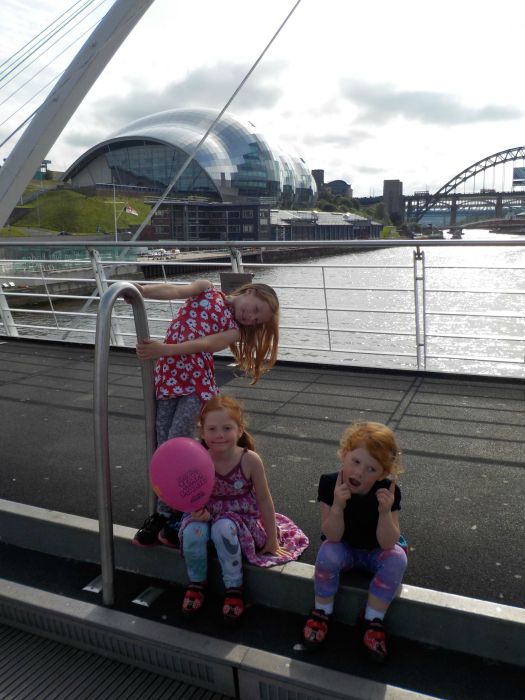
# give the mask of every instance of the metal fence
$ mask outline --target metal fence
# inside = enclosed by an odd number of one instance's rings
[[[298,362],[525,377],[525,283],[525,238],[508,241],[342,241],[322,243],[324,248],[335,255],[325,262],[321,257],[303,262],[287,262],[310,247],[318,249],[320,242],[227,244],[220,242],[198,244],[162,243],[163,248],[178,247],[184,251],[175,257],[164,256],[163,260],[134,255],[141,244],[75,243],[75,255],[71,253],[72,242],[55,242],[36,246],[28,241],[3,243],[4,257],[0,257],[0,335],[87,343],[94,342],[97,309],[100,296],[117,279],[144,283],[144,269],[151,283],[206,277],[219,285],[221,271],[252,272],[256,280],[273,285],[281,301],[281,328],[280,359]],[[130,308],[123,301],[116,304],[111,337],[114,345],[133,346],[136,340]],[[147,301],[151,336],[162,338],[179,303]],[[279,248],[288,261],[277,263],[264,262],[264,255]],[[262,252],[263,262],[246,262],[247,250]]]

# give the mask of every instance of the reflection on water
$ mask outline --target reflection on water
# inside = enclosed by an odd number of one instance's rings
[[[274,286],[278,292],[282,306],[280,358],[345,365],[417,369],[416,357],[413,251],[410,247],[352,253],[302,261],[300,266],[253,267],[256,280]],[[523,312],[525,255],[524,247],[448,248],[424,248],[425,268],[424,281],[426,370],[524,377],[525,321]],[[93,342],[95,334],[81,331],[95,328],[94,315],[81,317],[57,316],[57,322],[61,327],[79,329],[66,338],[79,342]],[[175,304],[147,304],[151,335],[163,337],[169,319],[177,308]],[[463,239],[479,240],[490,238],[513,240],[520,236],[490,234],[484,231],[469,231]],[[19,314],[16,321],[38,325],[50,325],[49,317],[36,314]],[[120,319],[121,329],[129,346],[135,343],[133,323],[128,319]],[[63,340],[64,332],[33,329],[29,333]],[[130,316],[129,305],[118,301],[114,313],[118,316]],[[79,310],[79,302],[62,302],[58,308],[63,311]],[[190,281],[204,273],[178,275],[177,281]],[[212,282],[219,284],[219,272],[205,272]]]

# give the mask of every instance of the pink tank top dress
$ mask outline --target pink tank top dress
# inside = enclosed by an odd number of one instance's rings
[[[212,518],[211,522],[224,518],[232,520],[237,528],[241,549],[244,557],[249,563],[262,567],[270,567],[295,560],[305,551],[309,544],[308,538],[294,522],[284,515],[277,513],[275,515],[279,545],[287,550],[290,556],[280,556],[259,553],[266,543],[267,537],[258,507],[252,482],[246,479],[241,467],[242,457],[240,461],[226,476],[216,474],[213,491],[207,506]],[[182,520],[181,531],[191,519],[190,514],[186,514]]]
[[[199,353],[176,356],[162,357],[157,360],[154,372],[156,399],[167,399],[196,394],[205,402],[216,396],[219,390],[216,383],[214,362],[212,353],[203,352]],[[230,330],[239,330],[233,311],[224,294],[211,287],[190,298],[179,308],[167,331],[164,342],[175,344],[189,341]]]

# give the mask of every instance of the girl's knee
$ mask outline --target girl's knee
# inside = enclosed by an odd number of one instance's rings
[[[344,544],[340,542],[333,542],[325,541],[321,546],[318,553],[315,564],[316,568],[332,570],[339,570],[344,568],[346,551]]]
[[[231,520],[226,518],[222,518],[213,523],[211,527],[211,539],[216,545],[219,540],[221,542],[225,539],[230,542],[234,540],[238,539],[237,529],[234,522]]]
[[[187,524],[182,533],[182,539],[184,548],[186,549],[196,544],[207,543],[209,536],[209,527],[208,523],[202,522],[191,522]]]
[[[395,571],[400,576],[402,576],[407,566],[407,556],[404,550],[400,546],[396,544],[393,548],[382,551],[379,557],[379,561],[381,565],[381,568]]]

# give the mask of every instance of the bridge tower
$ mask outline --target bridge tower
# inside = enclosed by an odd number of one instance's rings
[[[503,199],[502,194],[498,194],[496,198],[495,213],[495,218],[498,219],[502,219],[503,217]]]
[[[451,196],[450,219],[450,226],[454,226],[457,222],[457,210],[458,206],[457,203],[458,195],[456,194],[452,194]]]
[[[383,189],[383,201],[385,213],[391,220],[393,224],[397,225],[401,223],[405,220],[405,210],[403,194],[403,183],[399,180],[384,180]]]

